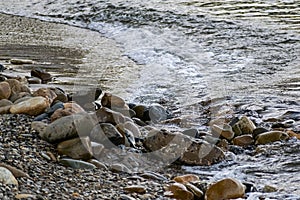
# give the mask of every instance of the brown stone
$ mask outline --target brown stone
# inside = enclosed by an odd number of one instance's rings
[[[18,178],[23,177],[28,177],[30,176],[26,173],[14,167],[4,163],[0,163],[0,167],[4,167],[8,169],[14,176],[14,177]]]
[[[238,136],[233,139],[233,144],[239,146],[248,146],[254,144],[254,140],[252,136],[253,135],[251,135],[247,134],[249,135],[244,135]]]
[[[298,134],[292,131],[293,130],[288,130],[287,133],[290,137],[296,137],[299,141],[300,139],[300,134]]]
[[[32,94],[36,97],[39,96],[46,98],[49,101],[50,105],[52,104],[54,100],[57,96],[54,91],[48,88],[40,88]]]
[[[59,101],[64,103],[68,102],[68,97],[64,90],[63,90],[59,88],[51,88],[51,90],[53,90],[57,96],[55,100],[53,101]]]
[[[71,103],[64,103],[64,108],[57,109],[51,116],[51,120],[52,122],[62,117],[67,116],[78,113],[83,112],[85,112],[85,110],[79,105],[74,102],[69,102]]]
[[[130,185],[132,186],[128,186],[123,189],[126,191],[132,193],[137,193],[142,194],[146,193],[146,190],[144,186],[138,185]]]
[[[10,85],[6,82],[0,82],[0,100],[3,99],[7,99],[9,98],[11,94],[11,90]]]
[[[4,82],[7,82],[10,86],[12,93],[16,93],[17,94],[21,92],[22,92],[22,83],[19,81],[15,79],[8,79]]]
[[[280,131],[268,131],[270,132],[266,132],[258,135],[256,140],[255,144],[264,144],[271,143],[276,141],[285,140],[289,138],[289,135],[287,133]]]
[[[74,159],[88,160],[91,159],[92,155],[92,150],[91,143],[88,137],[82,137],[80,138],[76,138],[65,141],[58,144],[57,149],[58,153],[61,155],[66,155]]]
[[[234,137],[234,133],[230,125],[226,124],[218,125],[215,124],[211,127],[212,131],[212,135],[216,137],[222,136],[224,138],[228,140],[230,140]]]
[[[175,183],[166,187],[166,193],[165,191],[164,195],[178,200],[193,200],[194,198],[194,196],[192,192],[188,191],[186,187],[183,184],[179,183]]]
[[[245,193],[245,186],[239,181],[235,179],[229,178],[227,178],[210,185],[208,188],[205,195],[205,200],[218,200],[231,199],[240,198],[244,197]]]
[[[32,64],[35,63],[31,60],[25,59],[20,59],[14,58],[16,59],[12,59],[11,58],[10,63],[16,65],[28,64]]]
[[[103,106],[111,109],[114,110],[113,108],[115,107],[118,108],[124,108],[125,104],[126,104],[125,101],[121,98],[117,96],[106,92],[103,96],[101,100],[101,105]]]
[[[254,124],[248,117],[244,116],[237,122],[237,123],[233,125],[233,130],[235,130],[235,134],[237,135],[244,134],[252,134],[254,130],[257,127]]]
[[[108,108],[104,107],[103,107],[96,111],[96,115],[100,123],[110,123],[115,125],[117,124],[121,124],[126,122],[127,121],[133,121],[129,118],[126,118],[125,116],[118,112],[116,112]]]
[[[173,179],[175,181],[179,183],[185,184],[186,183],[192,182],[199,181],[199,176],[192,174],[185,174],[187,175],[178,176]]]
[[[34,97],[27,100],[11,106],[10,111],[13,114],[26,114],[34,116],[44,113],[46,109],[50,107],[50,105],[48,101],[43,97]]]

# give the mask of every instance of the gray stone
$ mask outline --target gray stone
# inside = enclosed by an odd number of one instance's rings
[[[116,145],[117,146],[123,144],[125,144],[125,139],[123,135],[118,131],[116,127],[115,128],[112,124],[106,123],[102,123],[100,124],[95,126],[91,132],[90,135],[91,140],[94,142],[96,142],[102,144],[106,147],[112,147]]]
[[[4,167],[0,167],[0,182],[3,184],[9,184],[18,185],[18,183],[16,179],[11,172],[11,171]]]
[[[65,155],[74,159],[87,160],[91,159],[92,157],[92,150],[91,143],[89,139],[89,137],[82,137],[80,138],[75,138],[70,140],[64,141],[58,144],[57,149],[58,153],[61,155]]]
[[[79,160],[70,159],[68,158],[63,158],[65,159],[60,159],[59,162],[65,166],[70,167],[76,169],[95,169],[96,167],[96,166],[88,162],[83,161]]]
[[[6,99],[2,99],[1,101],[0,99],[0,107],[10,106],[14,104],[10,101]]]

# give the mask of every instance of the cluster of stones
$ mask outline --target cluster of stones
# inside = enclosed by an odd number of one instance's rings
[[[61,164],[75,168],[93,169],[97,168],[107,168],[106,164],[98,161],[107,149],[123,147],[129,149],[134,149],[139,153],[160,151],[160,159],[171,159],[185,165],[211,165],[222,161],[226,158],[224,151],[228,150],[228,145],[236,145],[244,147],[264,144],[287,139],[294,136],[299,137],[296,133],[277,130],[270,130],[260,127],[256,127],[248,117],[243,116],[228,123],[223,123],[216,120],[211,123],[211,128],[209,133],[192,130],[181,132],[173,132],[148,126],[152,123],[163,123],[173,116],[165,108],[159,105],[146,106],[126,103],[123,99],[115,95],[97,89],[80,95],[69,95],[59,88],[43,87],[32,92],[27,84],[45,83],[51,79],[51,74],[38,70],[33,70],[30,77],[16,79],[2,76],[0,84],[0,114],[25,114],[37,117],[32,124],[32,129],[37,131],[43,140],[56,145],[57,151],[63,158],[58,159]],[[165,196],[177,199],[231,199],[245,196],[246,187],[237,180],[228,178],[207,186],[200,181],[198,176],[191,175],[173,178],[174,183],[168,184],[165,189]],[[9,184],[17,184],[16,180],[8,167],[0,166],[0,181]],[[114,164],[109,167],[115,171],[131,172],[127,167],[120,164]],[[144,193],[143,188],[133,186],[125,189],[130,192]],[[58,160],[54,156],[44,154],[50,160]],[[98,103],[93,104],[96,99]]]

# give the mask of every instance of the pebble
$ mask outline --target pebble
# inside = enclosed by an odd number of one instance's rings
[[[16,59],[10,59],[10,63],[12,64],[19,65],[28,64],[32,64],[35,63],[31,60],[25,59],[18,59],[14,58]]]
[[[130,185],[132,186],[128,186],[124,188],[124,190],[130,193],[137,193],[142,194],[146,193],[146,188],[144,186],[138,185]]]
[[[9,184],[18,185],[18,183],[16,179],[11,172],[11,171],[4,167],[0,167],[0,182],[4,184]]]

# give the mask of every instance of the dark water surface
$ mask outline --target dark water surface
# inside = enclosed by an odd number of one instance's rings
[[[132,102],[155,103],[161,103],[174,110],[178,109],[181,115],[192,116],[193,121],[185,127],[201,127],[205,120],[201,118],[204,102],[211,100],[215,103],[209,111],[213,115],[221,115],[240,105],[263,108],[261,115],[265,118],[279,116],[288,110],[299,111],[300,107],[300,0],[289,0],[215,1],[159,0],[137,1],[111,0],[107,1],[89,0],[45,0],[39,1],[27,0],[21,1],[0,1],[0,11],[13,14],[35,17],[46,20],[66,23],[98,31],[105,36],[115,40],[126,56],[138,64],[139,68],[132,71],[128,68],[112,70],[109,74],[101,74],[101,66],[94,70],[85,73],[99,73],[99,77],[109,77],[107,82],[115,76],[124,80],[124,84],[110,85],[108,89]],[[263,196],[269,199],[300,199],[300,142],[293,140],[285,144],[279,143],[264,146],[266,152],[253,157],[246,154],[236,155],[232,160],[210,168],[200,167],[186,167],[185,170],[199,173],[213,181],[228,176],[255,183],[260,190],[264,185],[273,185],[279,188],[278,192],[268,194],[252,193],[248,199],[258,199]],[[296,122],[299,128],[299,117]]]

